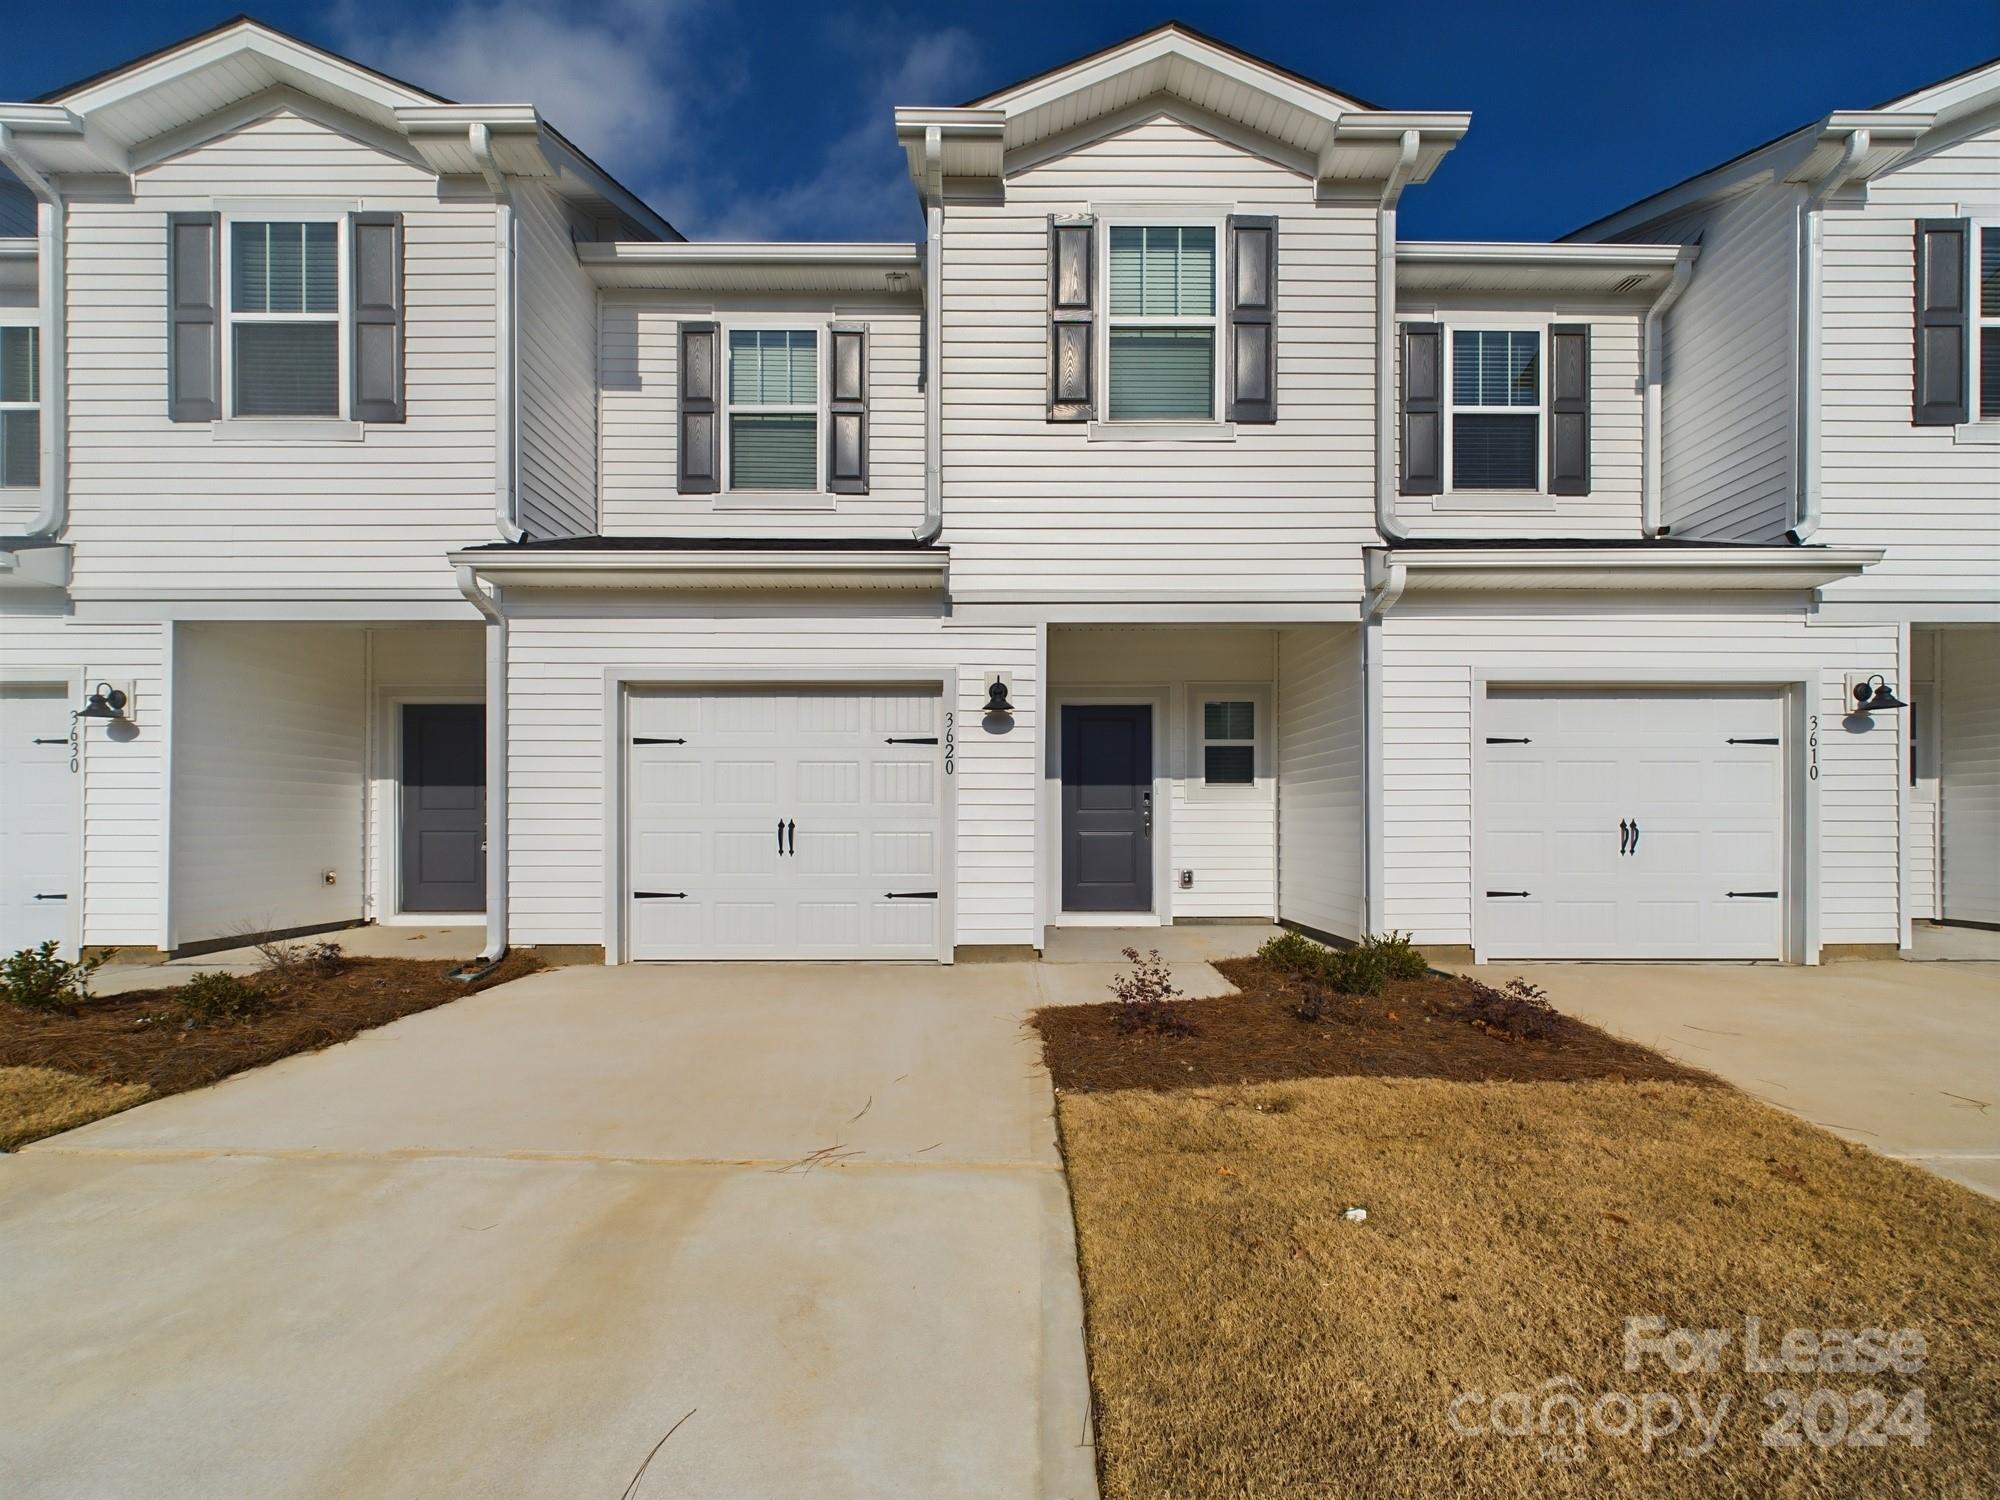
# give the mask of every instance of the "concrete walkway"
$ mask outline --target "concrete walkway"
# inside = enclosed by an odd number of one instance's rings
[[[1893,960],[1804,967],[1727,964],[1510,964],[1454,967],[1498,985],[1517,973],[1544,987],[1557,1008],[1714,1073],[1756,1095],[1886,1155],[1907,1159],[1983,1193],[2000,1197],[2000,962],[1914,963]]]
[[[131,1111],[0,1159],[0,1464],[8,1497],[619,1496],[667,1433],[634,1493],[641,1497],[1091,1497],[1095,1493],[1073,1238],[1043,1069],[1020,1020],[1040,1000],[1035,966],[740,966],[556,970],[410,1018],[341,1045]]]

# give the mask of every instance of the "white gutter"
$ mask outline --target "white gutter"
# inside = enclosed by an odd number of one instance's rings
[[[942,531],[942,468],[941,289],[943,210],[942,132],[938,124],[925,127],[925,202],[926,220],[924,308],[925,372],[925,510],[923,522],[914,533],[915,541],[929,545]]]
[[[508,944],[508,868],[507,727],[508,623],[497,599],[480,586],[474,567],[461,564],[454,569],[458,588],[485,619],[486,711],[486,944],[477,962],[482,965],[493,965],[506,955]]]
[[[1871,146],[1871,131],[1863,127],[1851,130],[1839,159],[1808,193],[1802,205],[1799,367],[1796,401],[1799,427],[1795,452],[1798,465],[1798,521],[1788,534],[1792,542],[1806,542],[1817,530],[1822,517],[1820,470],[1821,349],[1823,214],[1825,203],[1853,174]]]
[[[54,182],[31,165],[22,154],[12,127],[0,122],[0,165],[10,171],[37,199],[37,294],[43,376],[41,384],[44,481],[42,502],[24,534],[0,538],[0,551],[13,542],[37,542],[57,538],[67,520],[66,323],[66,216],[62,197]]]
[[[496,289],[496,528],[502,540],[520,542],[524,533],[518,523],[517,321],[518,287],[516,246],[517,228],[511,191],[494,155],[490,125],[475,121],[468,126],[468,147],[496,202],[495,263]]]
[[[1664,316],[1685,291],[1693,274],[1698,248],[1691,245],[1680,248],[1669,283],[1647,310],[1644,327],[1644,352],[1641,535],[1649,538],[1662,534],[1662,410],[1664,363]]]
[[[1401,541],[1407,534],[1396,517],[1396,477],[1392,434],[1396,417],[1395,383],[1392,374],[1395,366],[1396,298],[1397,204],[1414,171],[1421,141],[1421,132],[1415,129],[1403,130],[1398,158],[1384,186],[1378,215],[1376,417],[1376,527],[1386,541]]]

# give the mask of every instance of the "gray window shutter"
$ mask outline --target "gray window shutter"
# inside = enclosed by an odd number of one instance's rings
[[[1404,322],[1401,326],[1401,374],[1400,493],[1408,495],[1437,495],[1443,492],[1442,457],[1442,355],[1443,329],[1441,324]]]
[[[405,421],[404,296],[403,224],[401,214],[372,212],[349,215],[352,274],[351,321],[352,419],[370,423],[395,423]]]
[[[718,406],[720,343],[718,324],[711,322],[680,322],[678,358],[679,382],[677,456],[678,492],[685,494],[711,494],[720,491],[720,441]]]
[[[864,494],[868,492],[867,433],[867,330],[865,324],[830,324],[829,411],[827,462],[828,487],[833,493]]]
[[[1921,426],[1954,425],[1969,421],[1968,336],[1970,304],[1971,225],[1968,219],[1917,221],[1916,229],[1915,379],[1912,423]]]
[[[210,422],[221,418],[220,379],[220,297],[221,254],[219,213],[173,213],[168,215],[168,417],[174,422]]]
[[[1052,422],[1086,422],[1093,416],[1093,299],[1094,219],[1087,217],[1051,217],[1049,221],[1050,301],[1051,324],[1048,381],[1048,420]]]
[[[1231,215],[1227,221],[1229,281],[1229,353],[1230,359],[1228,420],[1239,423],[1273,423],[1276,419],[1275,360],[1278,219],[1273,216]]]
[[[1556,495],[1587,495],[1590,491],[1590,330],[1588,324],[1555,324],[1549,328],[1549,493]]]

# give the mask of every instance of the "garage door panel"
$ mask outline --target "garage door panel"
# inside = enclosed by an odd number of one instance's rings
[[[1781,741],[1782,701],[1770,691],[1492,689],[1480,781],[1481,947],[1491,958],[1776,958],[1783,952],[1783,901],[1730,899],[1729,890],[1778,890],[1785,862],[1782,743],[1730,744],[1731,739]],[[1639,825],[1637,843],[1625,839],[1620,823]],[[1484,891],[1527,891],[1527,896],[1485,896]]]
[[[0,686],[0,953],[67,937],[70,907],[77,900],[78,778],[69,769],[69,698],[66,689],[56,684],[11,684]]]
[[[678,916],[655,915],[646,909],[663,904],[631,897],[630,956],[636,959],[935,957],[938,943],[937,899],[887,900],[889,891],[935,893],[940,885],[941,745],[886,745],[891,736],[938,739],[940,699],[935,690],[841,686],[822,689],[682,689],[634,692],[628,719],[637,737],[680,738],[686,743],[631,746],[630,888],[687,892]]]

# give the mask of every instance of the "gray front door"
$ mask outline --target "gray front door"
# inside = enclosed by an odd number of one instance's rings
[[[401,909],[406,912],[473,912],[485,910],[484,850],[486,801],[484,707],[478,704],[409,704],[403,708],[402,784],[400,857]]]
[[[1072,705],[1062,708],[1062,900],[1064,911],[1150,911],[1153,903],[1152,854],[1152,709],[1146,705]]]

